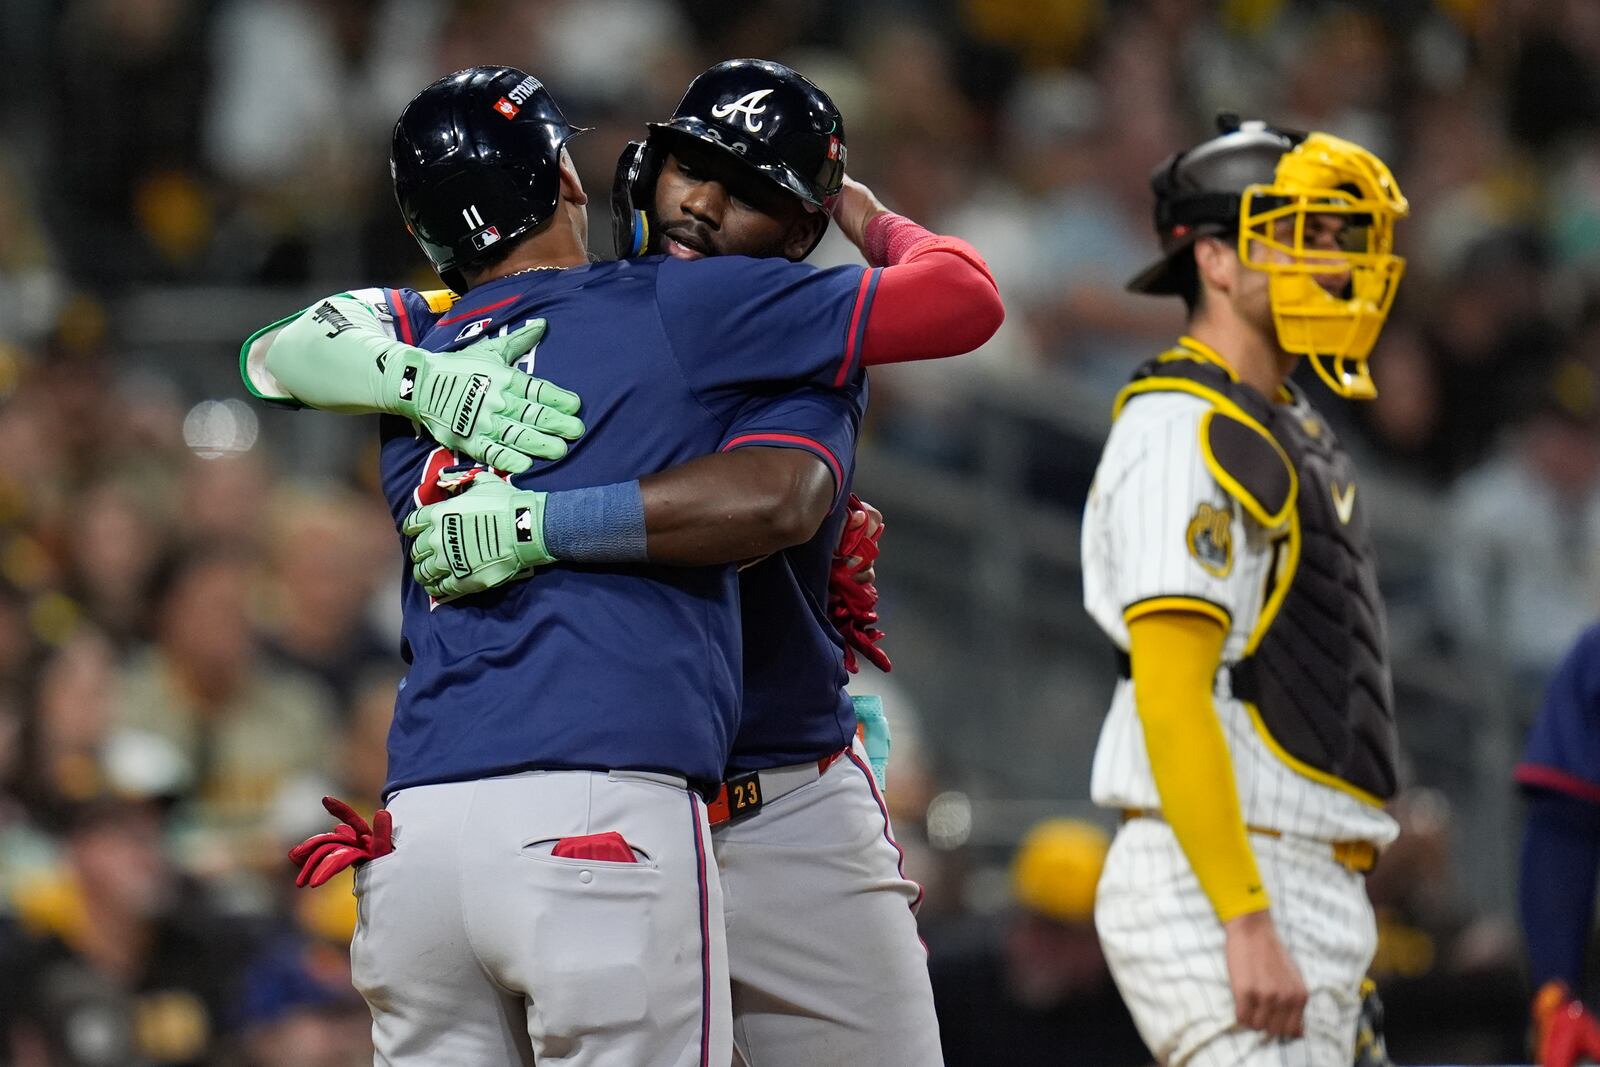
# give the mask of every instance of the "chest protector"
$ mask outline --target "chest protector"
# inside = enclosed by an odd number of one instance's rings
[[[1352,787],[1369,800],[1386,800],[1396,793],[1397,740],[1384,614],[1368,527],[1349,459],[1328,426],[1292,386],[1286,403],[1269,403],[1258,392],[1233,380],[1224,368],[1181,348],[1140,367],[1118,405],[1146,392],[1181,391],[1209,400],[1214,406],[1202,422],[1200,446],[1217,481],[1273,539],[1274,560],[1263,594],[1263,609],[1240,660],[1228,665],[1232,694],[1251,707],[1273,753],[1314,779]]]

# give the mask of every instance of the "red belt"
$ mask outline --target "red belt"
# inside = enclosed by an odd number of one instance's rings
[[[720,785],[716,798],[707,805],[709,823],[713,827],[755,814],[766,802],[773,801],[816,780],[850,750],[846,748],[817,760],[793,765],[750,772],[727,779]]]

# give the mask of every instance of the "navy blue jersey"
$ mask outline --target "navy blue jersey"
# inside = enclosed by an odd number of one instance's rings
[[[771,406],[723,444],[724,449],[753,446],[823,447],[840,472],[836,482],[842,487],[831,512],[812,540],[771,556],[740,572],[744,652],[744,700],[741,724],[728,765],[730,774],[803,762],[834,753],[849,744],[856,725],[852,702],[844,688],[843,641],[826,614],[830,570],[845,519],[849,484],[853,476],[856,436],[868,397],[864,376],[857,376],[854,388],[844,392],[814,389],[796,393]]]
[[[1582,993],[1586,951],[1594,911],[1600,856],[1600,624],[1587,629],[1568,652],[1551,680],[1514,776],[1527,793],[1526,816],[1520,860],[1519,904],[1533,988],[1557,978]]]
[[[1551,681],[1542,706],[1527,741],[1523,757],[1516,770],[1516,778],[1523,786],[1547,789],[1600,805],[1600,624],[1585,631],[1564,658]]]
[[[483,777],[529,769],[639,769],[681,774],[703,788],[720,780],[738,721],[742,671],[738,589],[734,567],[590,566],[556,564],[531,578],[435,608],[406,571],[403,581],[403,637],[411,665],[399,694],[389,738],[389,794],[408,785]],[[783,261],[726,257],[689,264],[654,257],[510,276],[477,287],[436,320],[416,294],[395,294],[391,302],[400,339],[437,351],[456,349],[539,316],[550,324],[544,338],[522,367],[580,394],[587,433],[562,460],[540,464],[512,480],[518,487],[550,491],[613,483],[665,470],[770,424],[765,415],[787,395],[777,384],[839,386],[854,379],[875,273],[851,266],[825,271]],[[385,418],[380,464],[384,490],[397,525],[419,504],[436,499],[435,478],[456,459],[402,419]]]

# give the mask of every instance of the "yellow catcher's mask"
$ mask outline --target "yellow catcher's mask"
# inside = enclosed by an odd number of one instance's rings
[[[1406,261],[1393,252],[1395,222],[1409,213],[1409,206],[1387,166],[1367,149],[1328,134],[1312,133],[1280,158],[1271,184],[1252,184],[1244,190],[1240,206],[1238,250],[1243,265],[1269,274],[1269,296],[1279,344],[1286,352],[1305,356],[1334,393],[1353,399],[1369,399],[1376,395],[1367,360],[1392,306]],[[1330,215],[1343,225],[1326,225]]]

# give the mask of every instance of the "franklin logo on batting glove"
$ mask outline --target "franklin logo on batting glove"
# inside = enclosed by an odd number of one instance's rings
[[[336,337],[344,331],[353,328],[351,321],[328,301],[323,301],[313,312],[311,318],[332,328],[325,336],[330,339]]]
[[[451,570],[457,577],[464,578],[471,573],[472,568],[466,553],[464,531],[464,518],[459,514],[450,513],[443,517],[443,537]]]
[[[485,395],[489,386],[489,379],[482,375],[473,375],[468,384],[452,428],[456,434],[463,436],[469,433],[475,424]]]

